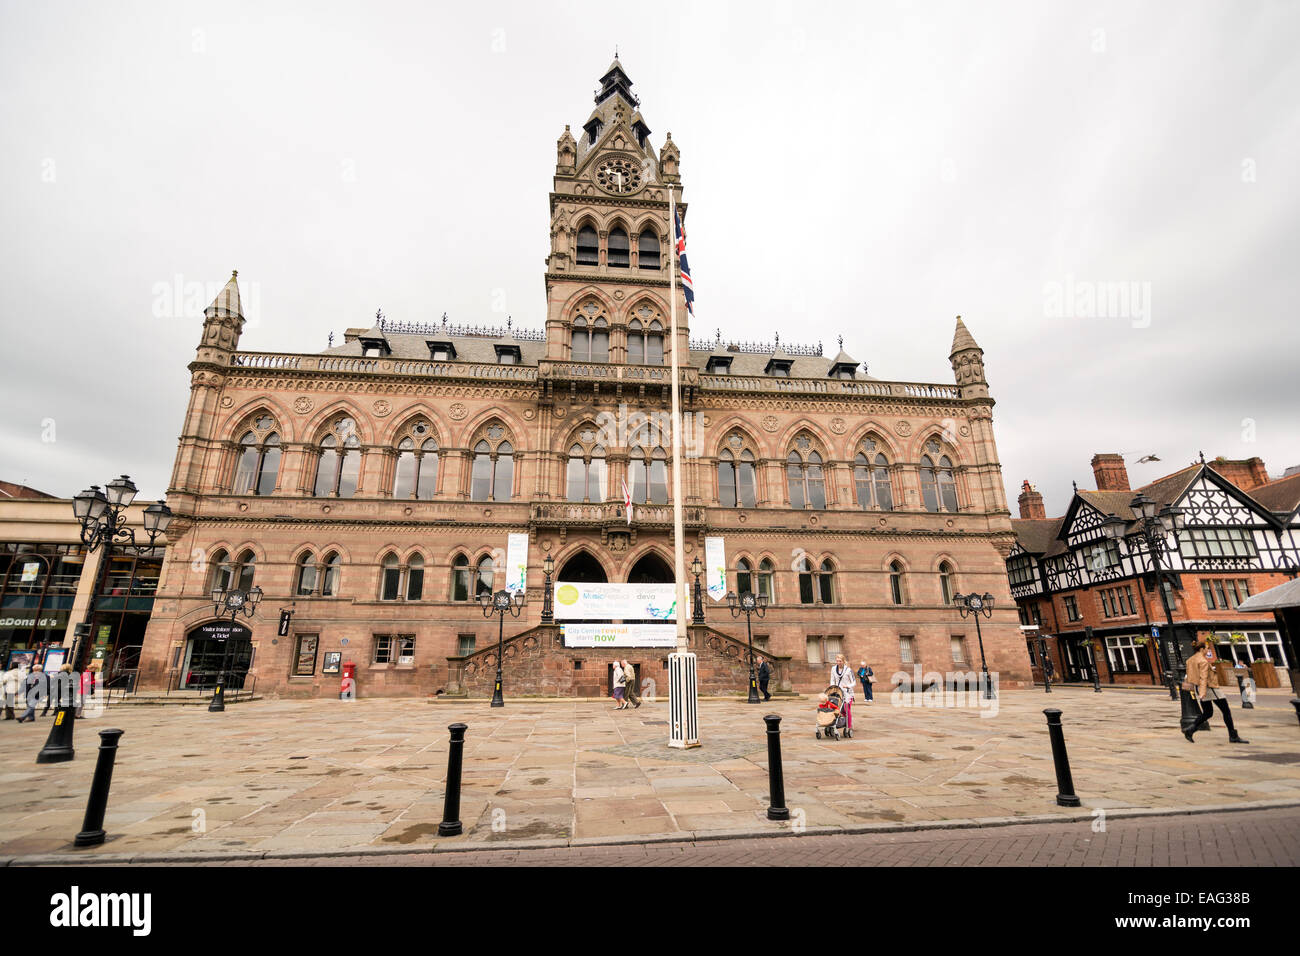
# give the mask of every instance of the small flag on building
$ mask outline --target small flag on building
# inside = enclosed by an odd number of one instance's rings
[[[632,520],[632,498],[625,476],[622,480],[622,486],[627,522],[630,527]]]
[[[680,263],[680,276],[688,313],[693,317],[693,307],[694,291],[686,254],[686,239],[680,216],[680,211],[675,209],[675,243],[677,255]]]

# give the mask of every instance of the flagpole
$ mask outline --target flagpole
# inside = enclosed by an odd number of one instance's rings
[[[674,186],[669,183],[671,253],[670,266],[671,406],[674,562],[677,642],[676,653],[670,655],[670,747],[687,748],[699,746],[696,657],[689,649],[686,619],[686,585],[684,551],[683,499],[681,485],[682,449],[681,432],[679,348],[676,300],[676,277],[678,269],[678,233]]]

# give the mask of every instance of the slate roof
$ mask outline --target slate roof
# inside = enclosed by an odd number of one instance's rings
[[[1060,529],[1063,517],[1043,519],[1012,519],[1011,524],[1020,546],[1024,551],[1034,555],[1043,555],[1055,545],[1060,543],[1055,540]]]
[[[1300,472],[1254,488],[1248,494],[1266,508],[1275,514],[1289,516],[1300,507]]]

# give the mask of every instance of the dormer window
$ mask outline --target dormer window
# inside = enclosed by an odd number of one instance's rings
[[[839,379],[855,379],[856,364],[838,363],[832,366],[828,377]]]
[[[732,356],[710,356],[706,364],[706,372],[713,374],[730,374],[731,365],[733,360]]]
[[[497,360],[497,364],[502,365],[516,365],[521,364],[522,360],[521,350],[518,346],[510,345],[495,345]]]
[[[791,375],[792,360],[785,360],[771,359],[765,369],[767,375],[775,377],[782,377],[789,378]]]
[[[604,125],[597,119],[593,119],[584,128],[587,132],[589,136],[589,142],[592,146],[598,141]]]
[[[391,355],[391,349],[385,338],[381,337],[375,338],[363,337],[359,339],[362,347],[362,353],[364,357],[386,357]]]
[[[449,342],[442,342],[428,341],[426,343],[429,349],[431,360],[440,361],[444,361],[455,360],[457,356],[454,346]]]

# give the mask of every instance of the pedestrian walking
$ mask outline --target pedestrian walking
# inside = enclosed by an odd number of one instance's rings
[[[848,667],[843,654],[837,654],[835,665],[832,669],[830,683],[840,688],[843,693],[843,704],[842,709],[845,719],[845,738],[852,738],[852,720],[851,711],[854,694],[855,678],[852,669]]]
[[[771,697],[768,688],[771,675],[771,669],[766,659],[762,656],[758,656],[758,680],[759,688],[763,696],[764,701],[770,701]]]
[[[1201,717],[1194,727],[1184,732],[1186,738],[1194,743],[1194,733],[1206,728],[1217,704],[1229,735],[1229,742],[1243,744],[1250,743],[1239,736],[1236,731],[1227,700],[1218,693],[1220,683],[1217,670],[1214,666],[1215,655],[1212,642],[1208,635],[1198,636],[1193,654],[1188,660],[1186,678],[1183,683],[1182,691],[1192,693],[1200,705]]]
[[[874,672],[865,661],[860,661],[860,666],[857,672],[857,676],[862,686],[864,701],[869,704],[873,703],[873,692]]]
[[[24,690],[26,709],[22,716],[18,718],[18,722],[30,721],[34,722],[36,709],[38,702],[48,699],[48,681],[41,664],[35,664],[24,680]]]
[[[627,703],[625,698],[626,682],[626,676],[620,661],[615,660],[613,667],[613,682],[612,695],[618,705],[615,710],[625,709]]]
[[[52,699],[55,707],[72,706],[76,703],[76,682],[71,663],[64,663],[55,674],[50,675],[50,693],[46,703],[47,710]]]
[[[634,667],[627,660],[623,660],[622,664],[625,681],[625,690],[627,700],[632,703],[635,708],[641,707],[641,701],[636,684],[636,672]]]
[[[0,674],[0,689],[2,689],[4,700],[4,720],[15,720],[14,708],[16,696],[22,684],[24,675],[22,670],[16,666],[14,666]]]

